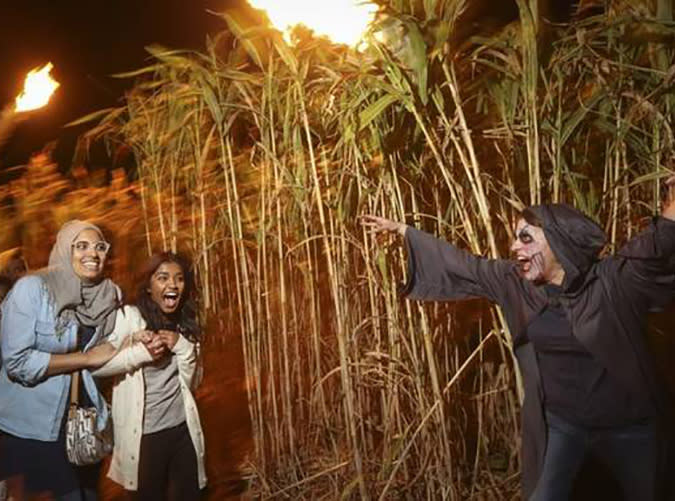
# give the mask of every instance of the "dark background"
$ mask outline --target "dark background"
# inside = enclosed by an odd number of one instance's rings
[[[112,78],[112,74],[136,69],[148,64],[148,54],[144,47],[154,43],[174,48],[203,49],[207,35],[216,33],[226,28],[224,20],[206,10],[221,11],[229,0],[1,0],[0,8],[0,109],[12,101],[21,89],[25,75],[30,69],[50,61],[55,65],[52,74],[61,84],[48,105],[18,124],[10,139],[0,152],[0,166],[6,167],[25,163],[32,152],[38,151],[47,143],[55,141],[54,156],[63,169],[70,165],[77,136],[87,127],[63,129],[65,124],[94,111],[121,103],[124,89],[131,86],[133,80]]]

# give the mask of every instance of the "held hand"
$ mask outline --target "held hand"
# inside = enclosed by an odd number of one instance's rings
[[[670,176],[665,182],[667,190],[665,201],[663,206],[662,215],[664,217],[675,221],[675,176]]]
[[[160,337],[158,333],[151,333],[150,339],[143,343],[145,347],[148,351],[154,361],[160,359],[165,353],[166,348],[164,343]]]
[[[151,331],[146,330],[143,330],[133,333],[132,337],[134,342],[141,342],[145,344],[151,341],[154,333]]]
[[[407,228],[407,225],[403,223],[393,221],[382,217],[371,215],[364,215],[360,217],[361,223],[368,231],[375,234],[384,232],[393,233],[397,233],[404,236]]]
[[[177,332],[166,330],[159,330],[156,336],[161,339],[164,344],[169,350],[173,350],[174,347],[178,340],[179,336]]]
[[[87,368],[94,369],[103,365],[110,360],[115,353],[115,348],[108,342],[95,346],[84,353]]]

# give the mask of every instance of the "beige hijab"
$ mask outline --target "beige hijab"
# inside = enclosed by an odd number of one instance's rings
[[[101,230],[95,225],[86,221],[72,220],[63,225],[57,235],[56,242],[51,251],[47,270],[42,273],[43,279],[49,292],[51,299],[54,303],[57,317],[57,325],[61,327],[73,320],[82,325],[93,327],[102,327],[102,336],[105,337],[111,333],[114,327],[115,317],[114,312],[120,304],[120,290],[111,280],[106,278],[95,284],[84,284],[74,271],[72,267],[72,245],[79,234],[84,230],[91,229],[102,235]]]

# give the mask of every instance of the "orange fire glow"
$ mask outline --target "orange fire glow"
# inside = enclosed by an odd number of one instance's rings
[[[61,85],[51,77],[50,72],[53,66],[51,62],[46,64],[41,68],[35,68],[28,73],[25,79],[23,90],[17,97],[15,103],[15,111],[18,112],[30,111],[41,107],[47,104],[54,91]]]
[[[286,37],[293,26],[301,24],[313,30],[315,34],[329,37],[333,42],[353,46],[358,44],[375,16],[378,8],[375,4],[361,0],[332,0],[328,1],[314,0],[249,0],[250,4],[257,9],[265,10],[270,20],[276,28],[284,32]]]

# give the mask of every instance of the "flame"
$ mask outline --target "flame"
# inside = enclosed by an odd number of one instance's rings
[[[253,8],[265,10],[270,20],[276,28],[284,32],[287,39],[290,31],[293,26],[301,24],[313,30],[315,34],[327,36],[334,42],[354,46],[358,44],[375,16],[378,8],[375,4],[361,0],[248,0]]]
[[[23,90],[17,97],[15,103],[15,111],[20,112],[33,110],[41,107],[47,104],[52,94],[61,85],[51,77],[50,72],[53,66],[50,61],[41,68],[35,68],[28,73],[25,79]]]

